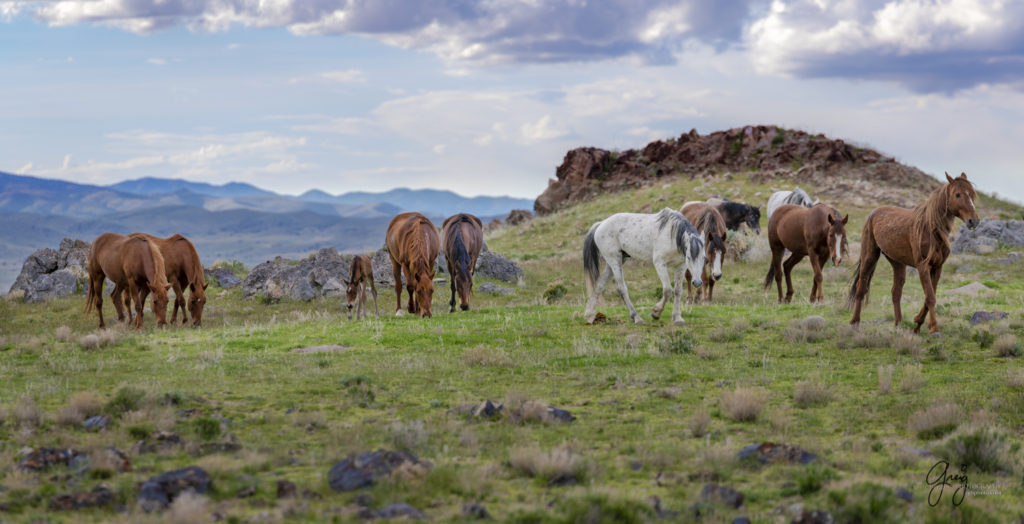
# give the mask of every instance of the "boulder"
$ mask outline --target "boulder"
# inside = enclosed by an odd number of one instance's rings
[[[84,458],[78,450],[67,448],[37,448],[31,450],[17,465],[22,469],[32,471],[42,471],[54,466],[67,466],[72,467],[78,465]]]
[[[743,505],[744,494],[734,489],[716,484],[710,483],[704,486],[701,491],[700,498],[705,501],[720,503],[733,508],[738,508]]]
[[[26,302],[35,303],[79,293],[85,293],[88,286],[88,256],[89,244],[77,239],[65,238],[56,251],[50,248],[39,249],[27,258],[20,273],[9,290],[9,294],[22,296]]]
[[[71,295],[80,290],[79,281],[75,274],[70,270],[66,269],[60,269],[51,273],[41,274],[33,281],[26,286],[24,299],[26,303],[37,303],[46,301],[52,299]]]
[[[981,323],[1006,319],[1009,315],[1005,312],[995,311],[977,311],[970,317],[969,321],[971,325],[976,325]]]
[[[331,280],[340,281],[348,278],[348,263],[334,248],[325,248],[296,263],[279,257],[256,266],[243,281],[243,296],[247,298],[260,297],[270,302],[276,301],[286,296],[294,300],[309,301],[323,295],[323,289]]]
[[[522,268],[503,255],[487,251],[481,253],[477,260],[475,274],[485,278],[489,278],[511,283],[517,283],[524,275]]]
[[[364,452],[345,459],[332,466],[328,473],[328,481],[332,490],[336,492],[345,492],[373,485],[377,481],[389,476],[393,470],[407,463],[414,465],[422,465],[430,469],[431,465],[427,462],[421,461],[413,454],[403,451],[392,451],[380,449],[373,452]]]
[[[530,220],[534,217],[532,211],[521,209],[516,209],[511,211],[505,219],[505,223],[512,226],[521,224]]]
[[[509,295],[514,293],[513,289],[501,287],[489,282],[486,282],[481,284],[476,288],[478,292],[499,295]]]
[[[241,279],[229,270],[225,268],[204,269],[204,272],[206,280],[211,280],[215,279],[220,286],[225,289],[229,289],[242,284],[242,279]]]
[[[145,512],[150,512],[154,510],[167,508],[178,495],[187,491],[192,491],[197,494],[204,494],[210,489],[210,478],[205,470],[197,466],[190,466],[185,468],[164,473],[151,478],[143,483],[136,499]]]
[[[983,219],[974,230],[969,229],[966,224],[962,224],[951,247],[952,253],[973,253],[980,254],[991,253],[1001,246],[1018,247],[1024,246],[1024,221],[1018,220],[995,220]]]
[[[324,285],[321,291],[324,297],[337,297],[346,295],[347,287],[343,282],[336,278],[331,277]]]
[[[360,511],[357,516],[364,519],[373,519],[377,518],[384,519],[395,519],[402,518],[420,520],[428,519],[429,517],[417,508],[406,503],[393,503],[378,510],[374,510],[370,508],[365,508]]]
[[[805,465],[812,463],[817,459],[816,455],[793,445],[781,443],[764,442],[759,444],[752,444],[745,447],[737,454],[737,459],[742,461],[748,459],[753,458],[762,463],[771,463],[780,462]]]
[[[100,485],[87,492],[78,492],[67,494],[56,495],[51,498],[49,505],[51,510],[60,511],[75,510],[93,507],[106,506],[112,504],[114,498],[113,493],[110,489],[102,485]]]

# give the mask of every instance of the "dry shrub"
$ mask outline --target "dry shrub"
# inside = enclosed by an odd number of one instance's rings
[[[797,406],[804,407],[822,405],[829,403],[832,399],[832,394],[828,386],[818,379],[812,379],[798,382],[795,387],[794,398]]]
[[[209,500],[205,496],[199,495],[191,491],[185,491],[175,498],[163,515],[163,521],[167,524],[192,524],[200,522],[210,522]]]
[[[1024,348],[1021,343],[1012,335],[1008,334],[1001,336],[995,341],[994,346],[996,352],[999,356],[1006,357],[1020,357],[1024,352]]]
[[[791,343],[814,343],[828,338],[829,331],[813,324],[809,322],[805,322],[806,319],[797,319],[790,322],[784,333],[786,340]]]
[[[508,367],[514,364],[504,351],[499,349],[495,349],[478,346],[466,350],[463,355],[463,359],[466,364],[470,366],[497,367]]]
[[[55,336],[58,341],[63,342],[69,342],[71,339],[71,330],[67,325],[62,325],[55,330]]]
[[[697,438],[703,437],[706,433],[711,420],[710,416],[704,409],[699,409],[698,411],[694,412],[689,421],[689,428],[692,435]]]
[[[886,394],[890,392],[892,388],[893,375],[895,367],[891,364],[887,365],[878,365],[878,372],[879,388],[882,393]]]
[[[476,450],[479,444],[478,438],[472,428],[466,427],[460,431],[458,438],[459,445],[470,450]]]
[[[792,428],[796,421],[790,412],[785,410],[772,410],[767,417],[772,428],[781,433],[785,433]]]
[[[924,348],[919,337],[913,333],[903,332],[892,338],[892,345],[900,355],[907,355],[915,359],[920,359],[924,352]]]
[[[915,412],[910,416],[908,424],[909,430],[923,440],[930,440],[939,438],[955,430],[963,418],[963,412],[957,405],[949,403],[934,406]]]
[[[720,357],[719,352],[714,348],[709,347],[705,346],[698,346],[695,351],[698,358],[705,360],[714,360]]]
[[[104,329],[99,332],[98,335],[100,347],[104,347],[116,344],[121,338],[123,334],[123,330],[111,329]]]
[[[430,471],[430,467],[422,463],[414,463],[410,461],[404,461],[392,470],[391,475],[392,480],[408,483],[418,481],[426,478]]]
[[[101,341],[98,335],[94,334],[85,335],[79,339],[79,343],[82,348],[88,350],[94,350],[100,348]]]
[[[1024,372],[1012,370],[1007,370],[1007,384],[1010,388],[1017,389],[1021,389],[1024,385]]]
[[[767,399],[764,390],[757,388],[738,388],[731,391],[725,391],[722,393],[721,406],[724,412],[732,419],[736,421],[751,421],[756,420],[764,408]]]
[[[922,366],[919,364],[906,364],[902,370],[902,378],[900,388],[903,392],[913,392],[918,390],[924,385],[925,381],[922,372]]]
[[[698,451],[695,462],[698,470],[702,472],[709,472],[720,473],[726,470],[735,464],[736,460],[736,448],[728,438],[726,442],[706,445]]]
[[[23,427],[34,427],[38,425],[41,419],[41,414],[37,408],[34,400],[30,397],[21,397],[11,412],[11,416]]]
[[[892,331],[887,329],[874,326],[858,325],[860,326],[847,326],[841,329],[837,341],[837,346],[844,349],[857,348],[869,349],[880,348],[887,348],[893,346],[894,336]]]
[[[424,422],[419,420],[405,422],[401,421],[395,421],[390,424],[389,429],[389,433],[392,441],[396,447],[403,450],[414,451],[428,441],[429,435],[425,428]]]
[[[84,391],[73,394],[68,400],[66,405],[62,408],[57,417],[58,423],[66,425],[79,425],[87,419],[101,413],[104,401],[102,397],[98,394],[90,391]]]
[[[514,470],[527,476],[544,479],[550,484],[558,484],[579,483],[586,479],[590,469],[585,460],[568,445],[562,445],[546,452],[537,448],[515,449],[510,452],[509,464]]]

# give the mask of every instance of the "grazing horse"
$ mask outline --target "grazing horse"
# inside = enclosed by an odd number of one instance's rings
[[[706,252],[706,262],[702,269],[701,278],[706,284],[707,291],[705,301],[709,304],[712,300],[714,284],[722,275],[722,263],[726,254],[725,238],[727,230],[724,220],[716,209],[708,204],[696,202],[684,205],[680,211],[696,228],[704,240]],[[691,302],[692,287],[689,282],[691,276],[688,270],[686,274],[687,284],[687,301]],[[696,301],[701,300],[704,287],[699,287],[697,291]],[[711,269],[710,279],[707,270],[709,265]]]
[[[188,314],[192,315],[192,323],[195,328],[201,326],[203,309],[207,300],[205,292],[208,286],[206,282],[203,267],[194,245],[184,236],[177,234],[164,238],[142,233],[134,233],[130,236],[140,235],[157,246],[163,257],[168,282],[172,284],[175,294],[174,305],[170,323],[176,324],[179,307],[182,315],[182,326],[188,322],[184,289],[190,290],[187,305]],[[125,296],[125,304],[130,316],[131,304],[131,296]],[[121,289],[115,288],[114,295],[115,299],[120,296]]]
[[[768,224],[768,235],[772,256],[771,264],[764,282],[764,289],[768,288],[774,280],[777,285],[779,302],[790,302],[794,293],[791,277],[792,268],[806,256],[810,259],[814,274],[810,302],[823,301],[822,270],[823,262],[831,257],[834,264],[838,265],[841,261],[842,255],[848,252],[847,240],[845,227],[850,215],[840,218],[839,212],[830,206],[818,204],[809,209],[799,206],[786,204],[779,207],[773,215]],[[781,280],[784,271],[787,287],[787,294],[783,300]],[[782,261],[784,249],[792,253],[783,266]]]
[[[373,274],[371,260],[367,255],[359,254],[353,258],[350,270],[349,279],[345,280],[348,316],[351,321],[353,307],[356,306],[356,320],[366,318],[366,287],[369,283],[375,307],[375,316],[379,316],[378,301],[378,296],[373,279]]]
[[[167,282],[163,257],[155,244],[140,236],[126,236],[113,233],[104,233],[96,238],[91,245],[88,257],[89,288],[85,308],[87,314],[95,307],[98,313],[100,329],[105,327],[102,311],[102,296],[105,279],[108,278],[115,283],[115,290],[119,287],[127,290],[136,306],[135,322],[137,329],[141,330],[143,326],[143,304],[149,293],[153,292],[153,301],[152,308],[159,326],[166,324],[167,292],[172,286]],[[111,297],[119,320],[125,319],[119,293]]]
[[[712,206],[720,213],[726,224],[727,229],[733,231],[737,231],[742,224],[745,224],[758,235],[761,231],[760,226],[760,211],[756,206],[752,206],[743,203],[731,201],[715,197],[707,199],[706,203]],[[700,203],[698,200],[684,203],[684,206],[693,203]]]
[[[895,325],[899,326],[902,319],[900,300],[906,277],[906,267],[911,266],[917,269],[925,295],[925,304],[914,318],[915,332],[919,332],[927,314],[930,334],[939,333],[935,312],[936,291],[944,263],[950,252],[949,237],[955,218],[959,217],[972,230],[980,223],[975,206],[976,192],[964,173],[955,179],[946,174],[948,183],[935,189],[926,201],[912,210],[888,206],[876,208],[867,218],[862,233],[860,257],[849,295],[849,303],[853,308],[852,324],[859,324],[862,303],[868,296],[872,277],[880,255],[884,255],[894,269],[892,292]]]
[[[447,218],[444,222],[442,227],[441,240],[446,259],[447,269],[451,279],[451,287],[452,295],[449,303],[451,312],[455,312],[456,292],[459,297],[461,310],[465,311],[469,309],[469,296],[472,290],[476,262],[483,245],[483,233],[482,222],[475,215],[460,213]]]
[[[642,257],[651,259],[662,284],[662,295],[651,314],[655,321],[659,318],[670,295],[674,295],[673,323],[683,325],[680,302],[682,292],[681,285],[684,269],[693,275],[692,285],[699,288],[702,283],[698,275],[705,263],[704,242],[695,228],[681,213],[666,208],[655,214],[618,213],[592,225],[584,239],[583,258],[587,292],[589,296],[585,311],[585,319],[588,324],[594,323],[597,302],[609,277],[613,275],[619,294],[629,311],[632,321],[639,324],[643,322],[630,300],[623,275],[622,262],[625,257]],[[607,266],[603,273],[599,273],[600,257],[605,259]],[[670,278],[673,272],[675,276],[674,290]]]
[[[415,212],[406,212],[398,215],[392,219],[387,229],[385,244],[391,259],[397,300],[396,315],[402,316],[401,299],[402,277],[404,271],[407,290],[409,295],[408,312],[415,314],[419,314],[423,317],[430,317],[433,288],[433,279],[436,272],[434,267],[440,243],[436,227],[422,214]]]
[[[811,208],[816,202],[812,201],[811,197],[803,190],[798,187],[790,191],[779,191],[772,194],[767,203],[767,217],[769,220],[776,209],[780,206],[786,204],[796,205],[808,208]]]

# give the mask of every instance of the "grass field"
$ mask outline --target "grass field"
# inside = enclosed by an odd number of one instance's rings
[[[347,321],[337,299],[269,304],[241,299],[241,291],[210,288],[203,329],[155,328],[150,314],[143,334],[118,328],[99,333],[80,296],[39,305],[0,301],[0,464],[0,521],[209,521],[250,522],[357,520],[363,505],[375,509],[404,501],[439,521],[464,521],[463,504],[479,503],[498,521],[533,522],[729,521],[743,515],[755,522],[788,522],[800,511],[828,510],[838,522],[1008,522],[1023,514],[1024,369],[1019,358],[1024,332],[1024,271],[1005,249],[985,256],[957,255],[948,261],[938,296],[941,337],[922,336],[891,328],[891,270],[880,263],[860,329],[850,329],[845,302],[853,261],[825,270],[825,304],[809,305],[810,269],[805,261],[794,272],[795,302],[782,306],[760,286],[768,267],[765,237],[740,236],[730,244],[749,246],[744,260],[727,262],[712,305],[685,305],[682,328],[648,317],[661,288],[650,264],[633,260],[624,267],[632,298],[648,323],[634,326],[613,289],[598,307],[610,321],[589,327],[582,320],[584,296],[580,255],[583,234],[592,222],[618,211],[655,211],[732,186],[731,198],[763,203],[772,190],[737,175],[733,180],[681,181],[603,198],[488,235],[489,248],[518,260],[527,277],[511,296],[474,295],[472,311],[447,314],[447,290],[435,292],[433,319],[385,316],[362,322]],[[407,469],[360,491],[333,493],[326,479],[331,466],[350,455],[379,448],[411,451],[434,467]],[[147,514],[135,503],[141,482],[158,473],[197,464],[212,475],[212,489],[201,497],[181,497],[162,513]],[[39,474],[16,467],[24,448],[71,447],[91,456],[91,469],[57,466]],[[767,441],[797,446],[818,456],[809,466],[736,459],[742,447]],[[102,483],[115,494],[112,506],[68,512],[50,510],[53,495],[90,490]],[[928,470],[945,458],[953,475],[965,464],[971,490],[959,506],[952,503],[961,480],[952,480],[934,506],[929,503]],[[466,407],[488,399],[505,405],[504,413],[491,420],[467,419]],[[132,471],[110,471],[98,457],[111,445],[131,455]],[[739,508],[700,496],[709,483],[743,493]],[[856,257],[860,228],[869,209],[845,209],[850,218],[851,259]],[[159,432],[176,433],[183,443],[143,454],[136,442],[154,443]],[[923,300],[920,283],[909,275],[903,310],[916,312]],[[982,214],[1018,216],[1020,209],[983,197]],[[1009,312],[1006,320],[971,326],[967,320],[977,310]],[[111,425],[97,433],[80,428],[84,416],[112,414]],[[277,498],[277,481],[293,481],[308,497]],[[546,404],[570,411],[577,420],[562,423],[544,414]],[[975,281],[988,288],[972,295],[950,294],[950,290]],[[341,346],[332,352],[301,354],[293,349],[327,344]],[[381,312],[393,312],[394,294],[381,288]],[[803,319],[813,315],[825,317],[823,326]]]

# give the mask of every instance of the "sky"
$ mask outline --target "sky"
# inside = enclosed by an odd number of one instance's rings
[[[449,189],[464,195],[508,195],[532,199],[542,192],[568,150],[582,145],[624,150],[698,129],[702,134],[752,124],[797,128],[873,148],[934,175],[966,173],[981,190],[1024,202],[1024,2],[1017,0],[648,0],[112,0],[0,1],[0,171],[99,185],[154,175],[220,184],[235,180],[290,195],[317,188],[333,194],[404,187]]]

